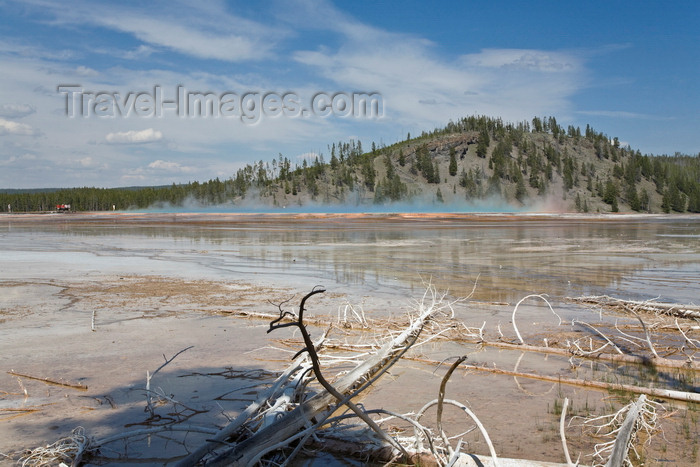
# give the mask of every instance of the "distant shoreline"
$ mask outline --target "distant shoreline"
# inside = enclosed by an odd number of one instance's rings
[[[472,222],[561,221],[631,222],[677,220],[700,221],[700,214],[599,213],[556,213],[552,212],[482,213],[455,213],[449,212],[423,213],[419,212],[393,213],[324,213],[320,212],[300,213],[200,212],[181,212],[163,213],[118,211],[114,212],[93,211],[66,213],[48,212],[6,213],[0,215],[0,223],[39,224],[79,224],[83,223],[94,224],[223,224],[235,223],[256,224],[300,222],[343,221],[357,223],[390,222]]]

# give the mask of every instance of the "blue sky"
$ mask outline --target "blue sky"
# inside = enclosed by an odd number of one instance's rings
[[[699,87],[700,65],[700,8],[697,1],[643,2],[589,1],[573,5],[563,2],[442,2],[438,6],[421,1],[383,2],[277,1],[133,2],[27,0],[19,2],[0,0],[0,188],[151,185],[229,177],[245,164],[282,155],[297,163],[322,152],[327,157],[329,143],[357,139],[367,148],[373,142],[389,144],[468,115],[483,114],[511,121],[531,120],[533,116],[555,116],[561,125],[591,126],[647,154],[700,153]],[[172,106],[157,111],[158,102],[141,101],[145,108],[122,115],[116,103],[128,110],[138,93],[153,95],[158,86],[163,100],[175,100],[180,85],[185,91],[211,93],[219,107],[224,97],[249,95],[255,122],[237,117],[241,103],[229,114],[179,116]],[[381,116],[345,116],[335,109],[328,115],[279,111],[284,102],[274,102],[266,115],[258,98],[265,94],[296,96],[292,111],[310,107],[312,97],[321,92],[328,94],[376,93],[381,99]],[[60,85],[80,85],[71,96],[86,101],[87,115],[79,104],[72,117],[66,115],[67,92],[59,92]],[[90,93],[104,98],[96,112]]]

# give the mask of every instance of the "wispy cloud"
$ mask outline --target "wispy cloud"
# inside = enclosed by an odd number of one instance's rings
[[[30,136],[34,136],[39,134],[39,132],[29,125],[24,123],[20,123],[0,118],[0,135],[11,135]]]
[[[140,55],[152,52],[153,47],[165,48],[183,54],[199,58],[235,62],[249,60],[261,60],[270,56],[275,42],[284,33],[278,28],[272,28],[264,23],[248,19],[230,12],[223,2],[201,2],[196,4],[180,2],[155,2],[144,8],[122,4],[102,3],[96,9],[93,2],[76,2],[68,9],[63,4],[38,0],[31,0],[27,2],[41,9],[42,13],[55,16],[49,22],[54,26],[92,25],[131,35],[144,43],[145,48],[141,47],[131,52]]]
[[[582,115],[613,118],[620,119],[629,119],[652,120],[662,121],[663,120],[672,120],[675,118],[664,116],[625,111],[597,110],[592,110],[590,111],[577,111],[574,113]]]
[[[106,142],[112,144],[143,144],[150,143],[161,140],[163,136],[162,132],[151,128],[150,128],[139,131],[134,130],[123,132],[116,132],[107,134],[105,138]]]
[[[356,43],[352,37],[335,51],[327,48],[298,52],[293,56],[299,63],[316,69],[321,75],[342,87],[377,90],[384,96],[388,115],[394,122],[425,127],[442,124],[448,120],[476,113],[498,115],[508,120],[528,119],[537,114],[560,114],[569,112],[570,98],[585,84],[586,76],[582,58],[574,52],[503,49],[489,49],[454,60],[440,59],[432,50],[430,44],[403,35],[379,32],[374,43],[365,37]]]
[[[99,75],[99,72],[91,68],[82,65],[77,67],[75,71],[77,76],[86,77],[94,77]]]
[[[581,59],[570,52],[523,49],[486,49],[477,54],[469,54],[462,57],[464,63],[469,67],[497,68],[548,73],[559,72],[573,72],[581,69]]]
[[[36,108],[34,106],[27,104],[4,104],[0,106],[0,116],[12,119],[25,117],[32,114],[36,112]]]
[[[26,153],[18,156],[11,156],[6,159],[0,159],[0,166],[10,166],[16,164],[20,164],[35,161],[37,158],[35,154]]]
[[[96,165],[96,161],[90,156],[88,156],[83,158],[76,160],[77,164],[78,164],[83,167],[92,167]]]

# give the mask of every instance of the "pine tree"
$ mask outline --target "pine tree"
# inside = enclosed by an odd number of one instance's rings
[[[523,202],[527,194],[527,191],[525,186],[523,177],[519,176],[517,180],[516,186],[515,197],[518,201]]]
[[[449,174],[452,176],[456,176],[458,168],[457,166],[456,155],[454,147],[451,147],[449,153]]]
[[[490,143],[490,138],[488,133],[486,130],[482,130],[479,135],[477,147],[476,152],[477,156],[481,158],[486,158],[486,157]]]

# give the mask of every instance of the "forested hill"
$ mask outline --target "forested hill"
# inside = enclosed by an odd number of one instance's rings
[[[381,211],[381,205],[397,202],[416,202],[418,206],[439,210],[467,210],[487,200],[505,202],[513,209],[556,210],[574,212],[700,212],[700,155],[652,156],[620,145],[618,140],[589,128],[561,127],[552,116],[514,124],[482,116],[472,116],[423,134],[389,146],[364,147],[355,141],[334,143],[328,147],[328,153],[310,161],[294,162],[283,156],[246,166],[228,179],[157,187],[105,189],[81,188],[0,192],[0,210],[6,212],[11,204],[13,212],[54,210],[57,204],[70,204],[73,210],[143,209],[160,204],[184,207],[222,205],[246,210],[327,205],[332,209],[360,211],[366,206]]]

